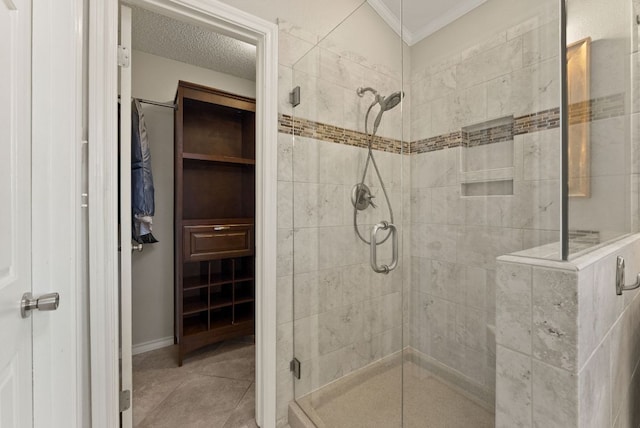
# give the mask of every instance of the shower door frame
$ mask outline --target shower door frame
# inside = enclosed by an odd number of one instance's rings
[[[119,312],[117,232],[118,228],[116,211],[118,198],[117,175],[117,131],[116,108],[118,61],[117,56],[119,13],[118,2],[89,0],[88,32],[89,36],[88,80],[89,156],[88,168],[89,184],[89,225],[91,232],[89,247],[91,367],[91,416],[94,427],[119,426]],[[276,428],[276,231],[271,225],[276,224],[278,101],[278,26],[217,0],[133,0],[122,2],[206,27],[211,30],[255,45],[257,58],[256,77],[256,249],[256,418],[258,425],[264,428]]]

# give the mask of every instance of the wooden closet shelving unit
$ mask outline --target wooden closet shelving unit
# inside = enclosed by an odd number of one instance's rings
[[[255,293],[254,267],[255,165],[255,100],[180,80],[176,96],[175,129],[175,282],[175,339],[179,346],[179,366],[187,353],[212,343],[254,333]]]

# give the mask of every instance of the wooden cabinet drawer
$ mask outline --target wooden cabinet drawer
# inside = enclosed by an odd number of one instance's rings
[[[236,257],[252,255],[254,251],[253,236],[253,224],[215,224],[211,225],[196,225],[184,226],[183,233],[183,251],[184,261],[189,261],[193,262],[231,257]]]

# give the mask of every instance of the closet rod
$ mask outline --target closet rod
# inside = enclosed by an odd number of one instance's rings
[[[161,102],[150,100],[139,98],[133,98],[131,99],[136,99],[140,102],[142,103],[154,105],[162,107],[170,108],[174,110],[178,109],[177,108],[177,105],[171,102]],[[120,95],[118,95],[118,99],[120,102]]]
[[[170,102],[166,102],[166,103],[149,100],[138,98],[136,98],[139,102],[147,104],[155,105],[157,106],[170,108],[175,110],[177,108],[176,104]]]

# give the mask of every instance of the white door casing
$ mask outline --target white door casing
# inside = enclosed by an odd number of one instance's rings
[[[120,73],[120,181],[120,248],[120,355],[121,361],[120,390],[133,392],[132,377],[132,261],[131,253],[132,221],[131,194],[131,104],[132,88],[131,55],[132,51],[131,34],[131,8],[121,5],[120,16],[120,46],[125,49],[129,57],[129,64],[124,64],[119,67]],[[133,424],[133,405],[122,411],[121,428],[131,428]]]
[[[88,29],[89,33],[88,88],[88,113],[89,127],[88,176],[89,228],[91,235],[89,242],[89,291],[91,376],[91,428],[110,428],[119,426],[120,421],[118,400],[119,394],[119,327],[117,223],[118,215],[117,144],[117,83],[118,3],[114,1],[89,0]]]
[[[118,364],[118,315],[117,200],[117,152],[111,143],[117,139],[117,127],[116,122],[118,17],[117,3],[89,0],[89,139],[91,148],[89,152],[90,256],[90,280],[92,408],[92,428],[117,426],[119,377]],[[256,419],[261,428],[274,428],[276,423],[276,266],[277,120],[278,81],[277,56],[278,35],[277,26],[216,0],[133,0],[126,2],[181,20],[188,21],[257,46],[256,95],[256,383]]]
[[[20,312],[20,301],[23,293],[31,290],[31,84],[31,2],[27,0],[2,0],[0,4],[0,79],[0,344],[0,427],[21,427],[28,428],[33,426],[32,393],[32,318],[22,319]]]

